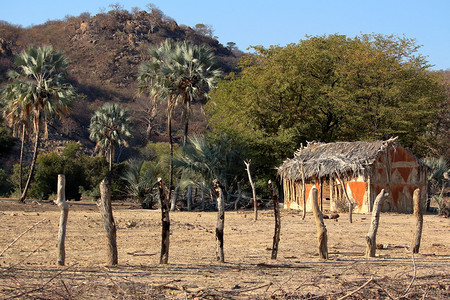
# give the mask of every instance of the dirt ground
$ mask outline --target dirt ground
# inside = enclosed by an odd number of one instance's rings
[[[169,265],[159,265],[159,258],[161,229],[159,211],[140,209],[131,203],[116,203],[113,207],[116,224],[119,256],[119,266],[105,266],[105,233],[100,213],[94,202],[71,202],[66,237],[66,266],[56,266],[59,214],[58,207],[49,203],[19,204],[10,200],[2,199],[0,206],[0,299],[151,299],[155,298],[182,299],[381,299],[409,298],[442,299],[450,298],[450,220],[434,215],[425,215],[420,254],[413,255],[405,248],[411,243],[415,222],[413,215],[382,213],[376,242],[384,246],[377,251],[377,257],[369,259],[363,256],[370,215],[355,214],[351,225],[343,213],[338,220],[325,220],[328,233],[329,260],[321,260],[317,253],[316,228],[312,214],[307,214],[305,221],[297,211],[282,210],[281,237],[277,261],[270,259],[274,226],[273,210],[260,211],[258,221],[253,221],[253,211],[227,211],[225,215],[225,264],[215,261],[215,212],[172,212]]]

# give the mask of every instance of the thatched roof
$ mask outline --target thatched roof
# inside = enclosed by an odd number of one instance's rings
[[[385,141],[361,142],[363,141],[355,142],[319,143],[315,142],[310,143],[305,147],[298,149],[292,159],[287,159],[278,169],[278,173],[283,179],[287,179],[293,181],[302,181],[302,169],[304,173],[305,180],[315,177],[323,177],[335,174],[342,176],[348,175],[349,173],[355,176],[363,174],[367,167],[373,164],[376,158],[380,153],[384,153],[390,145],[396,145],[396,138],[392,138]]]

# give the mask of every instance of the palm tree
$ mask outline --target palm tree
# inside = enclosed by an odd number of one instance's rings
[[[219,180],[224,185],[226,190],[230,183],[230,181],[238,176],[238,172],[242,172],[243,169],[241,164],[240,153],[240,149],[233,147],[226,136],[222,136],[215,140],[210,140],[202,136],[194,135],[190,137],[190,144],[182,149],[185,152],[174,160],[174,164],[185,172],[198,177],[204,182],[211,184],[213,180]]]
[[[169,188],[169,199],[171,196],[171,190],[173,182],[173,147],[172,126],[173,112],[176,105],[180,103],[184,104],[184,118],[185,124],[184,141],[186,141],[188,128],[188,116],[191,102],[201,96],[204,96],[213,85],[215,78],[221,73],[214,68],[213,59],[214,57],[211,50],[206,46],[196,46],[188,42],[177,42],[167,39],[158,47],[148,49],[151,57],[151,61],[141,65],[138,79],[139,83],[139,89],[141,92],[146,91],[159,97],[159,99],[167,101],[167,131],[170,145]]]
[[[124,109],[121,105],[117,104],[106,103],[98,110],[94,114],[90,121],[90,125],[89,129],[90,133],[90,139],[96,142],[96,148],[105,151],[105,155],[108,157],[109,163],[109,171],[113,170],[112,169],[113,154],[114,148],[121,145],[128,146],[127,140],[131,138],[131,126],[130,117],[128,110]]]
[[[190,106],[193,101],[202,97],[207,100],[208,92],[212,89],[215,84],[215,80],[222,74],[215,66],[215,58],[211,48],[206,45],[195,45],[189,42],[185,41],[179,45],[180,49],[174,58],[175,62],[174,66],[175,68],[174,72],[176,75],[174,84],[177,92],[177,97],[180,97],[183,105],[184,133],[183,142],[183,146],[186,145],[188,133],[189,117],[191,109]]]
[[[42,47],[30,47],[26,50],[22,51],[16,58],[15,63],[15,70],[12,70],[8,73],[10,82],[6,87],[2,94],[7,103],[4,112],[5,118],[13,125],[22,129],[23,137],[28,124],[35,136],[33,155],[28,178],[19,201],[23,203],[34,171],[42,127],[47,136],[47,122],[55,116],[60,117],[68,113],[70,109],[70,105],[76,95],[73,87],[66,82],[66,68],[68,64],[67,58],[60,52],[56,51],[50,46],[44,46]]]

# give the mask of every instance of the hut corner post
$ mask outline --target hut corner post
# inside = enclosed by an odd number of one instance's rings
[[[388,195],[388,194],[384,192],[383,188],[380,193],[377,196],[375,200],[373,205],[372,216],[370,225],[368,233],[366,237],[366,244],[367,242],[366,250],[366,254],[365,252],[366,257],[375,257],[376,249],[376,236],[378,228],[379,222],[380,213],[383,199]]]
[[[169,204],[169,198],[167,194],[164,182],[162,178],[158,178],[158,186],[160,198],[161,206],[161,214],[162,234],[161,247],[160,260],[160,264],[167,264],[169,255],[170,237],[170,227]]]
[[[414,190],[413,195],[414,211],[414,215],[416,218],[416,224],[413,241],[412,248],[413,253],[419,253],[423,224],[423,210],[421,201],[420,196],[420,189],[418,188]]]
[[[256,195],[255,184],[253,183],[250,171],[250,167],[251,161],[250,159],[248,162],[244,161],[244,162],[246,166],[246,170],[248,174],[249,180],[252,189],[254,208],[254,220],[256,221],[258,216],[257,205]]]
[[[274,207],[274,213],[275,225],[272,250],[271,259],[277,259],[278,245],[280,240],[281,220],[279,205],[278,199],[275,193],[273,187],[272,182],[270,179],[268,182],[268,186],[271,196]]]
[[[303,166],[303,162],[301,162],[301,166],[302,184],[301,190],[302,196],[302,203],[303,207],[302,216],[302,220],[304,220],[306,216],[306,193],[305,180],[305,176]]]
[[[352,220],[353,206],[354,208],[353,203],[350,199],[347,192],[345,184],[343,180],[339,175],[340,174],[336,174],[339,180],[341,185],[346,199],[348,203],[349,215],[349,222],[352,223]]]
[[[118,265],[118,254],[116,236],[116,227],[112,211],[111,201],[110,180],[111,175],[109,171],[105,179],[102,180],[100,184],[100,209],[104,223],[104,227],[106,232],[107,254],[107,265]]]
[[[58,240],[58,255],[57,264],[61,266],[65,265],[65,240],[67,220],[68,218],[69,206],[66,201],[65,192],[65,186],[66,182],[65,175],[60,174],[58,175],[57,192],[57,198],[54,204],[57,204],[61,211],[59,227]]]
[[[317,187],[313,186],[309,194],[309,198],[312,203],[313,212],[315,219],[317,229],[317,233],[319,252],[319,257],[323,259],[328,259],[327,238],[327,230],[323,220],[323,215],[319,208],[318,201],[318,192]]]
[[[217,198],[217,205],[218,211],[216,229],[216,244],[217,242],[216,251],[216,257],[219,262],[224,263],[224,229],[225,207],[225,203],[224,199],[223,190],[218,180],[213,180],[213,188]]]

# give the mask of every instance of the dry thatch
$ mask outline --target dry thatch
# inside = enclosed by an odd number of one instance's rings
[[[384,152],[392,145],[396,145],[396,138],[392,138],[385,141],[361,142],[354,142],[318,143],[316,142],[308,143],[308,145],[297,150],[292,159],[287,159],[278,169],[278,173],[283,179],[287,179],[293,181],[302,181],[302,172],[303,170],[305,179],[320,178],[336,174],[343,176],[350,175],[357,176],[365,173],[368,167],[372,165],[379,154]]]

